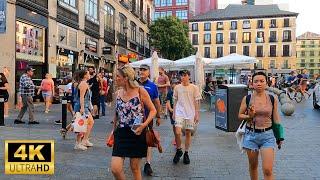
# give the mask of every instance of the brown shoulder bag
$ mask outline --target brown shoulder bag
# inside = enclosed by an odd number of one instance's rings
[[[148,126],[145,128],[146,136],[146,143],[148,147],[157,147],[159,152],[161,153],[163,152],[162,147],[160,143],[160,136],[159,132],[158,132],[152,128]],[[141,97],[140,88],[139,89],[139,96],[141,103],[143,114],[143,122],[147,121],[146,120],[146,118],[144,114],[144,105]]]

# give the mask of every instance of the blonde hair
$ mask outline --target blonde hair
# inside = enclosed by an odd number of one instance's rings
[[[133,68],[129,65],[125,65],[120,68],[118,70],[122,76],[123,76],[128,78],[128,80],[130,87],[135,88],[139,87],[139,85],[137,81],[135,79],[135,72]]]

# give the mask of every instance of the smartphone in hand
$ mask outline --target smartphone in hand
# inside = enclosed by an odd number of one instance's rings
[[[141,126],[141,124],[133,124],[131,128],[131,130],[135,133],[137,128]]]

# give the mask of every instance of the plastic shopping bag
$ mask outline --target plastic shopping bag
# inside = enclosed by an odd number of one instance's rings
[[[88,119],[88,115],[84,114],[82,116],[80,112],[76,112],[73,125],[73,131],[79,133],[83,133],[87,131]]]
[[[246,122],[244,119],[238,128],[235,135],[237,140],[237,143],[242,153],[244,152],[243,145],[243,139],[245,132],[246,126]]]

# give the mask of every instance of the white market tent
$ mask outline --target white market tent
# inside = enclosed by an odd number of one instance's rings
[[[141,66],[139,65],[146,64],[150,66],[152,65],[152,57],[145,59],[131,63],[130,63],[132,67],[137,68],[138,68]],[[159,66],[164,68],[169,67],[171,67],[174,63],[175,62],[167,59],[159,58],[158,59],[158,64]]]
[[[175,61],[174,64],[173,69],[178,69],[190,67],[191,68],[196,65],[196,59],[197,59],[196,55],[191,55],[191,56],[180,59]],[[214,59],[205,58],[201,58],[204,65],[213,61]]]
[[[234,53],[232,54],[230,54],[230,55],[215,59],[206,64],[208,66],[212,66],[218,68],[235,68],[239,67],[242,68],[247,65],[251,65],[258,62],[258,61],[256,58],[248,56],[241,55]]]

